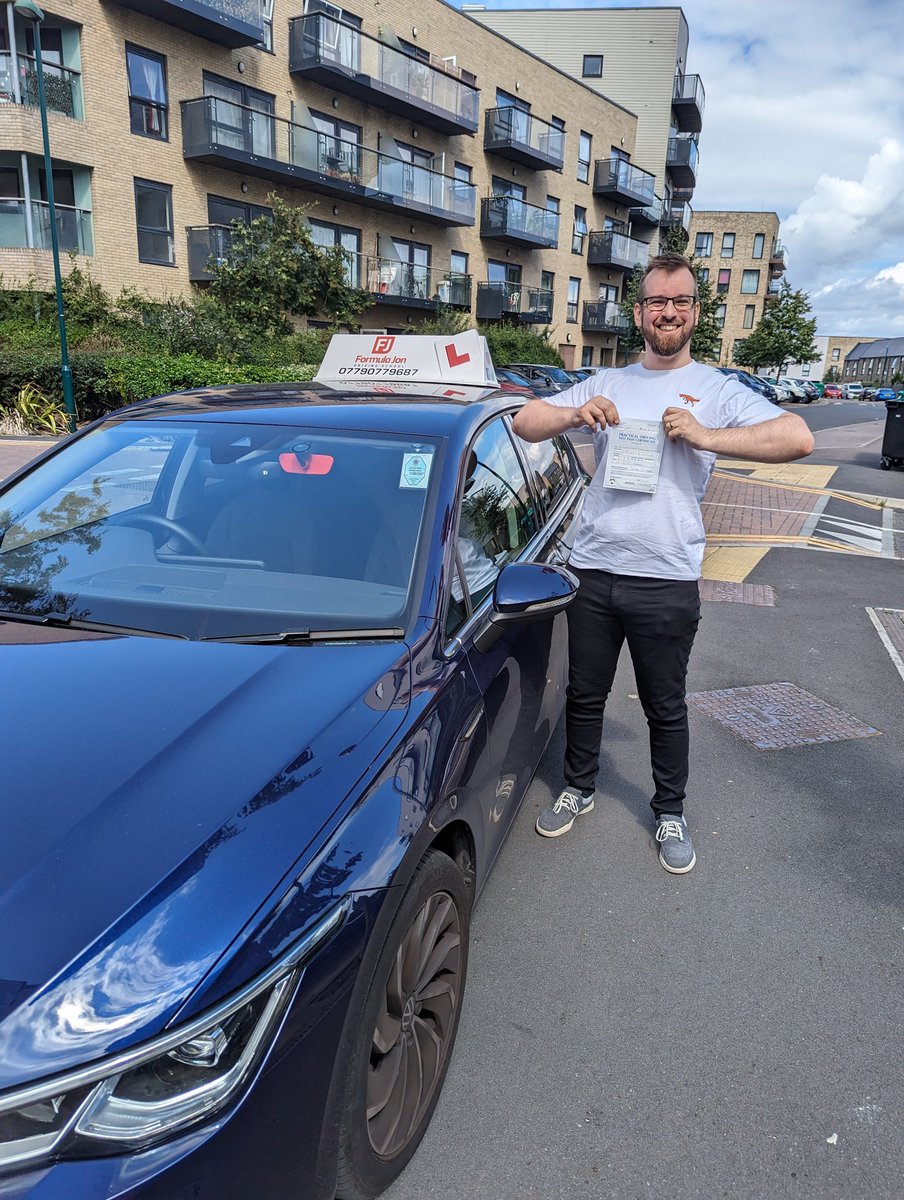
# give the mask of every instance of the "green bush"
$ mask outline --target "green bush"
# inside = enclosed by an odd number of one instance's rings
[[[42,350],[30,353],[19,351],[0,355],[0,408],[8,411],[14,409],[16,398],[25,386],[31,384],[53,400],[63,402],[59,351]],[[106,368],[107,356],[99,353],[73,352],[70,357],[74,393],[80,421],[90,420],[122,404],[119,394],[111,387]]]
[[[538,333],[519,325],[500,324],[492,326],[480,326],[478,331],[486,337],[494,365],[503,366],[518,362],[564,366],[563,360],[549,340],[550,328]]]

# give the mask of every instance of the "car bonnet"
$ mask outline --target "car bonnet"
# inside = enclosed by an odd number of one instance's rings
[[[344,798],[378,757],[404,717],[408,702],[408,651],[400,642],[273,647],[170,641],[140,637],[76,637],[60,632],[55,643],[0,646],[1,712],[5,746],[0,771],[0,1088],[100,1057],[157,1033],[296,865],[314,840],[319,846]]]

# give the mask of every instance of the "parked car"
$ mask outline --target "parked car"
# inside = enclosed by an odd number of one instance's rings
[[[779,402],[786,402],[793,399],[791,389],[775,377],[765,376],[755,376],[763,381],[771,387],[776,393]]]
[[[842,389],[844,398],[850,400],[858,400],[862,399],[863,387],[862,383],[853,381],[843,385]]]
[[[809,402],[820,397],[821,393],[821,386],[810,380],[806,379],[796,379],[795,381],[803,390]]]
[[[567,643],[564,612],[577,583],[560,565],[583,502],[582,472],[567,437],[531,446],[512,436],[511,417],[524,398],[485,388],[443,399],[410,383],[401,397],[384,382],[361,392],[315,384],[248,385],[165,396],[112,414],[61,444],[0,486],[0,674],[4,704],[0,919],[0,1193],[22,1200],[211,1196],[217,1200],[326,1200],[340,1194],[376,1196],[399,1174],[420,1141],[441,1091],[463,1004],[471,913],[563,708]]]
[[[742,384],[764,396],[775,404],[779,403],[778,395],[775,389],[761,377],[755,376],[738,368],[718,367],[717,370],[724,375],[736,377]]]
[[[499,387],[504,391],[526,391],[536,396],[546,396],[556,394],[558,389],[544,386],[538,382],[529,379],[523,374],[508,367],[495,367]]]
[[[575,382],[563,368],[544,364],[513,363],[508,365],[531,380],[558,391],[562,391],[573,386]]]
[[[864,384],[860,399],[865,401],[869,401],[875,399],[877,389],[873,386]]]
[[[779,377],[778,383],[788,390],[792,399],[797,402],[804,403],[808,403],[811,398],[804,386],[797,381],[786,377]]]
[[[842,399],[842,390],[839,384],[833,383],[824,385],[823,397],[829,399]]]
[[[875,391],[874,400],[884,402],[896,402],[898,395],[894,388],[882,387]]]

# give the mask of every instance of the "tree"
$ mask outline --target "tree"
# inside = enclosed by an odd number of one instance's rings
[[[785,280],[781,285],[777,297],[766,304],[763,315],[752,333],[737,346],[732,359],[738,365],[754,369],[767,368],[776,376],[783,376],[789,363],[808,363],[818,360],[820,355],[814,344],[817,323],[815,318],[808,319],[810,308],[808,293],[793,290]]]
[[[348,322],[372,303],[369,293],[348,284],[349,255],[339,246],[322,249],[314,241],[302,210],[287,204],[277,196],[271,195],[272,216],[260,216],[246,225],[237,221],[231,222],[229,253],[224,260],[211,263],[212,280],[209,291],[212,298],[230,313],[237,322],[263,335],[280,335],[292,331],[289,317],[322,314],[340,322]]]

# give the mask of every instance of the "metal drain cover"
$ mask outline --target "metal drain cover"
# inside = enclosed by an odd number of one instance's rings
[[[876,735],[880,732],[790,683],[781,682],[769,684],[688,694],[687,700],[690,707],[712,717],[759,749],[770,750]]]
[[[760,606],[775,606],[775,595],[772,586],[765,584],[754,584],[705,579],[700,579],[700,596],[702,601],[741,603]]]

